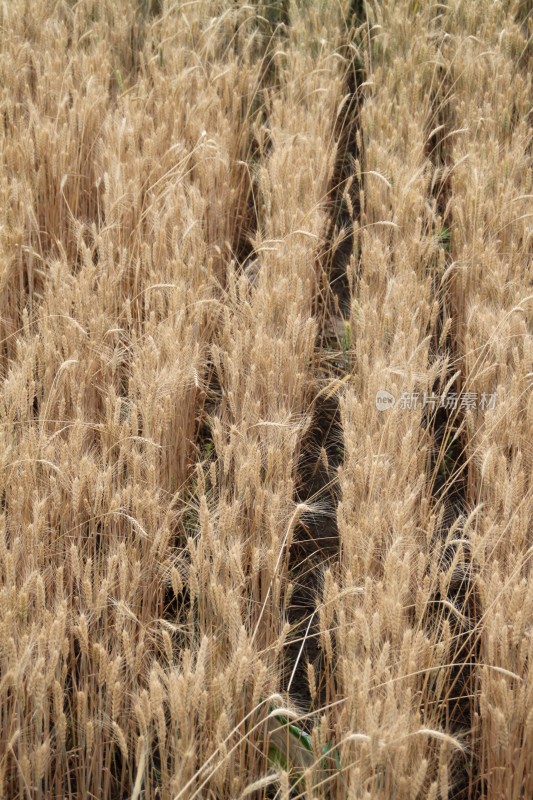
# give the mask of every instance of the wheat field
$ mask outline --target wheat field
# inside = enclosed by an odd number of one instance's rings
[[[0,11],[0,800],[246,800],[531,800],[533,794],[533,5],[525,0],[2,0]]]

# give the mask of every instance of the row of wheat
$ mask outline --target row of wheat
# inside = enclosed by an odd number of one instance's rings
[[[0,798],[204,799],[259,798],[450,800],[454,797],[525,800],[533,794],[533,730],[531,534],[532,322],[531,12],[527,0],[331,2],[322,0],[22,0],[0,6]],[[471,400],[441,413],[438,396],[451,388]],[[375,406],[380,390],[404,399],[387,411]],[[336,420],[324,424],[325,399]]]

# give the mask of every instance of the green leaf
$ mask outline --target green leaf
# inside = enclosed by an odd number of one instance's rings
[[[305,731],[293,724],[289,724],[289,730],[292,735],[299,740],[306,750],[312,752],[311,736]]]
[[[278,766],[287,772],[289,771],[287,761],[283,754],[275,744],[270,744],[269,751],[269,759],[273,764]]]
[[[451,230],[445,226],[438,234],[438,240],[440,245],[442,245],[445,250],[449,251],[451,244]]]

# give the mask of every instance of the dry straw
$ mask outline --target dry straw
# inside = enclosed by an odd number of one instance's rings
[[[527,798],[533,795],[531,515],[532,428],[531,21],[527,2],[304,1],[29,0],[1,5],[0,21],[0,798],[61,798],[264,798],[446,800],[456,797]],[[445,469],[454,441],[437,447],[422,406],[377,411],[376,391],[425,393],[449,385],[458,370],[463,390],[497,394],[497,406],[465,413],[457,438],[465,452],[464,513],[449,525],[449,509],[436,492],[436,472],[452,485],[459,477]],[[308,564],[294,565],[295,546],[310,517],[325,525],[328,514],[337,518],[339,552],[317,548]],[[328,300],[337,291],[326,265],[328,251],[348,242],[345,314],[332,314]],[[338,501],[332,512],[320,491],[304,503],[298,493],[303,461],[315,457]],[[320,403],[339,400],[337,437],[305,451]],[[339,134],[354,69],[364,76],[354,142]],[[303,624],[290,625],[307,570],[321,577],[309,588]],[[345,225],[332,234],[336,197],[345,211]],[[299,674],[309,687],[309,707],[296,700]],[[350,174],[340,187],[331,187],[342,157]],[[318,642],[319,659],[308,663],[309,640]]]

